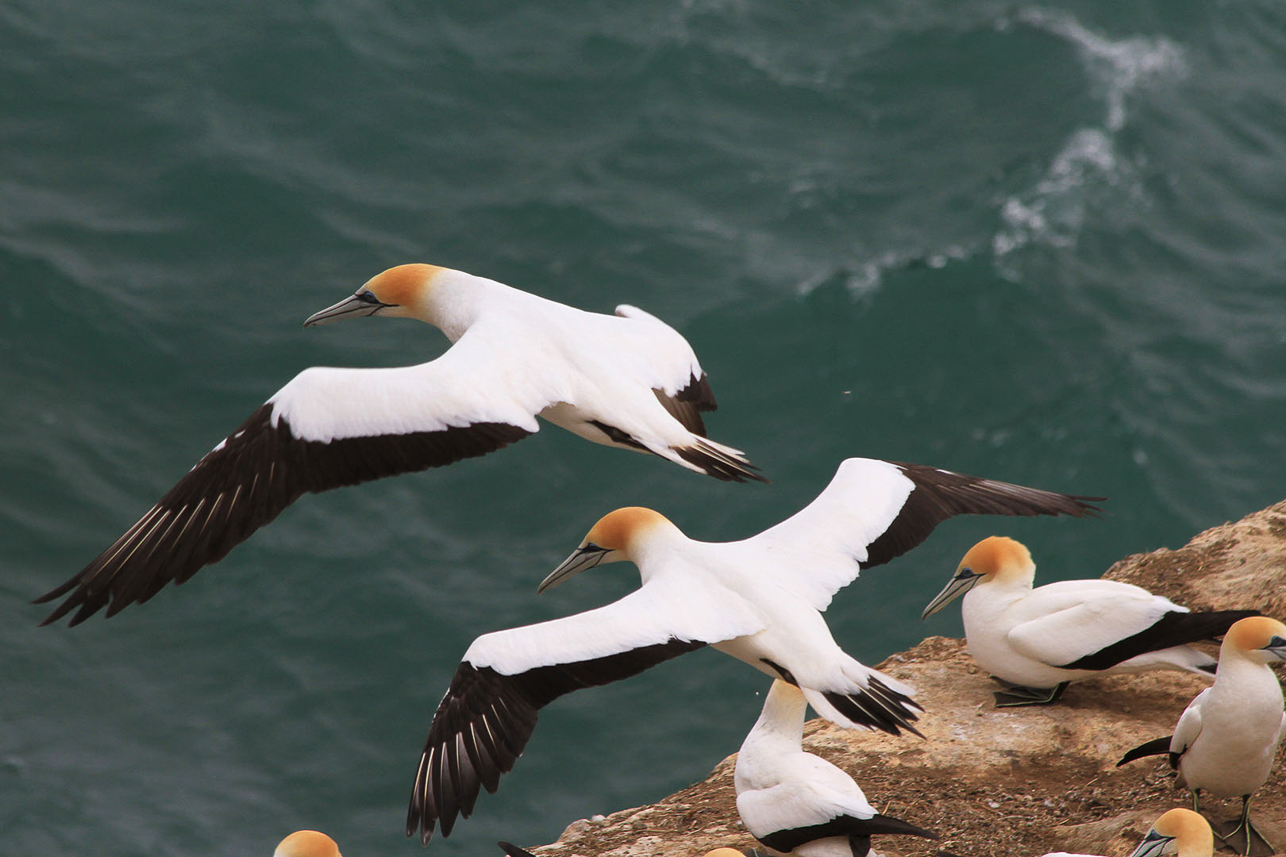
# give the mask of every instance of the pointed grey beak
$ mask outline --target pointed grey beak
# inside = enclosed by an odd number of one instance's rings
[[[537,595],[561,583],[572,576],[599,564],[612,551],[591,543],[580,548],[572,554],[541,582],[537,588]]]
[[[381,303],[370,291],[362,291],[308,317],[303,324],[304,327],[320,325],[350,317],[361,317],[373,315],[383,308],[392,305]]]
[[[973,587],[983,576],[975,573],[968,569],[961,569],[951,580],[947,585],[926,607],[922,613],[922,621],[940,610],[953,600]]]
[[[1264,650],[1271,654],[1275,659],[1286,661],[1286,640],[1281,637],[1274,636],[1264,648]]]
[[[1162,854],[1166,846],[1172,841],[1174,837],[1164,836],[1154,831],[1150,831],[1129,857],[1157,857]]]

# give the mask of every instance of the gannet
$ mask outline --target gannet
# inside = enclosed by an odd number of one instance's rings
[[[427,844],[439,820],[447,836],[458,813],[469,817],[481,785],[493,793],[526,744],[540,708],[569,691],[627,678],[668,659],[710,644],[766,673],[799,685],[816,711],[837,724],[888,731],[911,730],[918,708],[908,687],[857,662],[836,644],[821,613],[834,595],[864,568],[883,563],[921,543],[938,523],[955,514],[1056,515],[1086,516],[1098,511],[1085,498],[1042,491],[924,466],[855,458],[843,462],[827,488],[801,512],[758,535],[738,542],[712,543],[691,540],[658,512],[635,507],[619,509],[598,520],[576,551],[538,586],[540,592],[598,564],[628,559],[638,567],[642,588],[607,606],[543,623],[485,634],[468,648],[434,716],[415,779],[406,829]]]
[[[416,318],[439,328],[453,344],[440,358],[418,365],[388,369],[310,368],[297,375],[211,451],[130,529],[70,580],[37,599],[38,604],[67,596],[42,624],[50,624],[75,609],[72,626],[106,606],[109,618],[132,602],[145,602],[170,581],[182,584],[204,565],[217,561],[303,494],[434,467],[498,450],[539,430],[537,416],[593,442],[652,454],[724,481],[764,480],[739,451],[707,439],[701,413],[717,408],[710,385],[690,345],[677,331],[645,311],[624,304],[611,316],[579,310],[470,274],[420,263],[393,267],[368,281],[352,296],[307,318],[305,327],[365,316]]]
[[[1175,787],[1192,789],[1194,810],[1199,810],[1199,795],[1202,788],[1220,797],[1242,797],[1240,818],[1220,825],[1222,840],[1241,853],[1275,853],[1249,821],[1248,809],[1251,796],[1267,779],[1286,725],[1281,684],[1267,663],[1286,659],[1286,624],[1266,616],[1239,619],[1228,631],[1222,642],[1214,684],[1197,695],[1180,716],[1173,735],[1150,741],[1126,753],[1117,766],[1148,755],[1168,754],[1170,766],[1178,771]]]
[[[938,839],[936,834],[907,822],[876,812],[852,777],[834,764],[803,750],[801,744],[807,701],[799,687],[779,679],[773,681],[759,718],[741,746],[735,766],[734,779],[737,811],[747,830],[763,845],[777,852],[808,857],[865,857],[871,853],[871,835],[902,834]]]
[[[1098,579],[1055,582],[1033,589],[1035,566],[1027,547],[1008,537],[991,537],[978,542],[965,554],[953,578],[922,612],[925,619],[963,593],[962,611],[968,651],[1007,690],[995,693],[998,706],[1042,704],[1056,701],[1070,682],[1096,676],[1166,668],[1192,671],[1209,677],[1214,671],[1215,659],[1185,644],[1218,637],[1239,619],[1258,613],[1252,610],[1196,613],[1134,585]]]
[[[281,841],[274,852],[273,857],[342,857],[337,845],[332,838],[321,832],[310,830],[301,830],[295,832]]]
[[[1160,816],[1130,857],[1157,857],[1172,850],[1180,857],[1212,857],[1214,851],[1213,836],[1209,823],[1197,812],[1181,808],[1168,810]]]

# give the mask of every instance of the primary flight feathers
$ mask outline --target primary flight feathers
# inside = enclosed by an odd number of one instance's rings
[[[169,582],[183,583],[203,566],[217,561],[302,495],[437,466],[492,452],[538,431],[537,416],[596,443],[655,454],[685,468],[729,481],[764,480],[739,451],[707,439],[701,413],[716,409],[714,395],[691,347],[677,331],[646,312],[623,304],[612,316],[578,310],[467,273],[416,263],[392,268],[371,279],[354,295],[308,318],[304,326],[373,315],[416,318],[440,328],[454,345],[428,364],[386,369],[311,368],[300,373],[203,458],[133,526],[74,577],[37,599],[37,604],[65,598],[42,624],[49,624],[74,611],[70,624],[75,626],[104,607],[109,618],[131,603],[147,601]]]
[[[843,462],[828,487],[800,513],[757,535],[738,542],[714,543],[691,540],[659,513],[637,507],[615,510],[595,524],[577,550],[540,585],[543,590],[597,564],[625,559],[637,565],[643,586],[616,602],[572,616],[482,635],[468,648],[434,717],[416,774],[406,829],[427,843],[439,823],[446,836],[458,815],[470,816],[481,787],[493,792],[527,744],[540,708],[567,692],[630,677],[656,664],[707,645],[798,686],[817,712],[840,725],[887,731],[910,730],[920,708],[909,697],[911,689],[851,658],[833,640],[822,614],[834,594],[865,568],[883,563],[921,543],[938,523],[956,514],[1052,515],[1088,516],[1096,511],[1087,498],[1053,493],[922,466],[856,458]]]

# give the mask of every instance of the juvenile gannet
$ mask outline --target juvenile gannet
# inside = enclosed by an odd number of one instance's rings
[[[871,835],[902,834],[938,839],[935,833],[875,811],[854,779],[836,765],[803,750],[801,744],[807,701],[799,687],[779,679],[773,681],[759,718],[741,746],[735,766],[734,779],[737,811],[747,830],[763,845],[777,852],[808,857],[864,857],[871,853]]]
[[[72,626],[106,606],[109,618],[132,602],[145,602],[169,582],[183,583],[204,565],[215,562],[303,494],[452,463],[496,450],[538,431],[537,416],[596,443],[649,453],[722,480],[763,480],[739,451],[707,439],[701,413],[717,407],[708,380],[689,344],[677,331],[643,310],[621,304],[611,316],[579,310],[470,274],[423,264],[392,267],[368,281],[352,296],[306,319],[305,327],[365,316],[415,318],[440,328],[454,345],[439,358],[419,365],[388,369],[310,368],[296,376],[210,452],[131,528],[70,580],[36,600],[41,603],[67,596],[42,624],[50,624],[75,609]]]
[[[1217,661],[1186,644],[1218,637],[1239,619],[1258,613],[1252,610],[1195,613],[1134,585],[1098,579],[1055,582],[1033,589],[1035,565],[1025,545],[1007,537],[991,537],[978,542],[965,554],[953,578],[922,612],[925,619],[963,593],[962,611],[968,651],[1007,690],[996,693],[997,706],[1042,704],[1056,701],[1070,682],[1096,676],[1166,668],[1192,671],[1210,677]]]
[[[841,725],[887,730],[911,729],[919,708],[908,696],[912,690],[849,657],[833,639],[822,614],[834,594],[864,569],[887,561],[921,543],[938,523],[955,514],[1060,515],[1086,516],[1097,510],[1083,498],[1042,491],[923,466],[854,458],[843,462],[828,487],[804,510],[760,534],[738,542],[712,543],[691,540],[659,513],[643,508],[618,509],[597,522],[577,550],[538,586],[541,592],[583,570],[608,562],[627,560],[638,566],[642,588],[609,605],[549,622],[482,635],[470,646],[434,716],[416,776],[408,817],[408,836],[419,827],[426,844],[439,821],[448,835],[457,813],[469,817],[481,785],[494,793],[501,774],[510,770],[531,734],[540,708],[567,692],[625,678],[707,644],[768,674],[797,684],[818,713]]]
[[[1182,713],[1172,736],[1152,740],[1126,753],[1117,766],[1148,755],[1168,754],[1170,766],[1178,771],[1175,787],[1192,789],[1194,810],[1199,810],[1199,795],[1202,788],[1220,797],[1242,797],[1242,809],[1239,819],[1219,825],[1222,840],[1242,854],[1275,853],[1249,821],[1248,810],[1251,795],[1267,780],[1286,724],[1281,684],[1267,663],[1286,659],[1286,624],[1268,617],[1259,616],[1239,620],[1228,631],[1222,643],[1214,684],[1197,695]]]
[[[292,834],[281,841],[274,852],[273,857],[342,857],[336,843],[330,837],[323,833],[311,830],[301,830]]]

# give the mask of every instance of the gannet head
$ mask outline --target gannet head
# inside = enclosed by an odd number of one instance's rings
[[[992,582],[1021,584],[1025,582],[1029,587],[1034,577],[1035,566],[1027,547],[1012,538],[993,536],[978,542],[965,554],[958,567],[956,573],[944,589],[932,600],[922,613],[922,620],[939,611],[947,604],[980,583]]]
[[[703,857],[746,857],[745,853],[739,850],[729,847],[720,847],[706,853]]]
[[[603,517],[590,529],[578,548],[537,587],[538,594],[557,585],[575,574],[601,564],[625,560],[634,561],[636,548],[648,535],[663,527],[675,528],[673,524],[658,512],[642,507],[625,507],[614,511]]]
[[[1286,660],[1286,624],[1266,616],[1252,616],[1238,621],[1231,626],[1225,636],[1221,649],[1221,659],[1227,651],[1234,651],[1251,660],[1260,663],[1266,663],[1276,660]]]
[[[345,318],[370,316],[411,317],[429,321],[433,316],[429,305],[435,282],[446,269],[426,264],[404,264],[386,270],[367,281],[355,294],[310,316],[304,323],[305,327],[330,323]]]
[[[1213,855],[1213,836],[1209,823],[1200,815],[1192,810],[1177,808],[1168,811],[1159,817],[1137,848],[1131,853],[1130,857],[1155,857],[1165,852],[1172,842],[1180,854]]]
[[[335,842],[326,834],[311,830],[301,830],[292,834],[281,841],[274,852],[273,857],[342,857]]]

